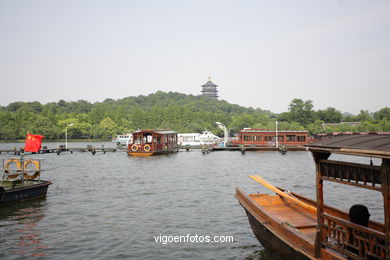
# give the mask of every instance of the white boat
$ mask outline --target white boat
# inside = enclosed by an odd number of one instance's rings
[[[118,145],[126,145],[131,142],[132,142],[132,134],[130,133],[127,134],[117,135],[117,137],[113,139],[112,138],[112,142],[116,143]]]
[[[179,133],[178,136],[178,145],[183,146],[194,146],[211,145],[215,145],[219,143],[221,139],[217,136],[206,130],[200,134],[201,133]]]
[[[200,146],[201,144],[199,138],[200,133],[178,133],[178,145],[183,146]]]
[[[214,144],[218,144],[221,140],[219,137],[206,130],[207,131],[201,132],[203,133],[199,135],[199,139],[202,145],[203,144],[210,145]]]

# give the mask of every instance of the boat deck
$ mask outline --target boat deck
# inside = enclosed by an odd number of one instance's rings
[[[316,215],[289,202],[283,198],[277,195],[251,194],[250,197],[256,201],[260,205],[264,211],[268,216],[272,216],[273,219],[282,224],[288,225],[303,234],[307,239],[307,241],[314,244],[316,231],[317,219]]]

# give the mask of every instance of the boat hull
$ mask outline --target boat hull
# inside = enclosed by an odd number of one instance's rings
[[[0,194],[0,206],[1,206],[18,202],[30,199],[45,197],[47,192],[48,186],[52,184],[50,181],[37,181],[37,183],[32,183],[31,185],[27,185],[22,187],[17,187],[3,190],[4,194]]]
[[[162,151],[146,152],[136,152],[128,151],[128,155],[133,156],[141,156],[145,157],[155,155],[167,154],[174,153],[178,151],[176,148],[175,150],[169,151]]]
[[[245,210],[248,217],[249,222],[253,232],[258,240],[262,246],[271,252],[275,253],[276,255],[282,259],[292,259],[303,260],[312,259],[301,253],[293,249],[287,244],[282,240],[275,235],[264,225],[259,222],[249,211]]]
[[[133,156],[145,156],[143,157],[151,156],[156,153],[150,152],[128,152],[128,155]]]
[[[315,219],[316,215],[310,212],[306,209],[300,208],[297,204],[291,203],[287,203],[277,195],[255,194],[247,194],[237,187],[236,192],[236,197],[241,205],[245,210],[251,227],[256,237],[263,247],[276,254],[282,259],[319,259],[314,256],[314,249],[316,229],[317,224]],[[335,254],[332,250],[322,249],[320,252],[320,259],[335,260],[347,259],[346,255]],[[331,207],[326,206],[326,211],[338,216],[347,216],[347,214]],[[310,205],[315,205],[315,202],[297,194],[293,193],[291,194]],[[274,208],[273,213],[269,209]],[[285,211],[286,208],[291,210]]]

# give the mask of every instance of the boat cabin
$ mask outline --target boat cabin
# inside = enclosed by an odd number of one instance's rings
[[[158,154],[169,153],[177,151],[177,142],[178,140],[176,132],[169,130],[140,130],[132,133],[132,142],[128,144],[128,154],[135,156],[148,156]]]
[[[178,145],[183,146],[201,146],[201,142],[199,138],[200,133],[179,133],[178,136]]]
[[[238,134],[238,140],[233,140],[233,145],[256,146],[276,146],[280,145],[293,146],[303,145],[308,143],[308,131],[304,130],[288,130],[278,131],[267,129],[243,128]]]
[[[352,259],[390,259],[390,136],[382,135],[368,135],[364,136],[344,136],[308,145],[316,164],[316,169],[317,219],[318,227],[316,233],[315,255],[320,257],[322,249],[329,249]],[[382,193],[384,209],[384,222],[383,224],[372,221],[356,221],[356,216],[352,216],[354,208],[350,208],[349,219],[344,219],[339,215],[326,212],[324,204],[324,191],[323,187],[326,182],[335,182],[340,184],[358,187],[375,191]],[[332,153],[350,155],[381,158],[382,161],[380,166],[347,162],[331,160],[328,159]],[[364,211],[358,212],[357,218],[361,218],[368,213]]]

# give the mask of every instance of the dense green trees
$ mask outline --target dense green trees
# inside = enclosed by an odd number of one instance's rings
[[[372,115],[363,110],[357,115],[344,115],[339,111],[330,107],[324,110],[313,111],[313,101],[296,98],[291,101],[288,111],[277,115],[267,111],[239,106],[201,96],[196,96],[170,92],[166,93],[159,91],[147,96],[129,97],[118,100],[109,99],[92,104],[84,100],[68,102],[63,100],[42,105],[38,102],[15,102],[0,108],[0,140],[6,140],[23,139],[27,132],[45,135],[46,139],[56,140],[64,138],[66,126],[69,138],[78,139],[107,139],[117,134],[129,132],[139,129],[172,129],[178,132],[199,132],[206,129],[218,134],[223,134],[216,126],[215,121],[223,122],[234,133],[245,127],[275,129],[275,120],[279,120],[279,129],[307,129],[312,133],[319,133],[335,131],[390,131],[390,108],[383,108]],[[345,125],[324,127],[323,123],[338,123],[342,121],[358,121],[362,123],[355,126]]]

